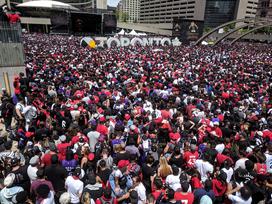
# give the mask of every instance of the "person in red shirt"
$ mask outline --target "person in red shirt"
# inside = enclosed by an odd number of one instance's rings
[[[194,194],[189,192],[188,191],[190,186],[188,182],[182,182],[181,185],[181,190],[183,191],[179,191],[175,192],[175,200],[180,201],[181,201],[181,204],[193,204],[194,200]]]
[[[67,136],[63,135],[59,138],[61,142],[61,143],[57,145],[58,152],[58,156],[60,161],[65,160],[66,156],[66,151],[69,146],[71,146],[71,144],[66,142],[66,137]]]
[[[196,150],[196,146],[195,144],[191,144],[191,151],[187,151],[185,152],[183,157],[184,157],[186,167],[189,168],[193,168],[195,166],[195,162],[198,158],[199,157],[199,153]]]
[[[103,135],[107,135],[108,134],[108,130],[107,126],[104,125],[105,121],[106,123],[106,119],[103,115],[101,118],[100,116],[99,123],[97,126],[97,127],[96,131]]]
[[[79,132],[78,134],[77,132],[77,135],[73,137],[71,141],[71,145],[73,145],[77,143],[78,141],[79,143],[79,139],[82,138],[83,138],[85,143],[88,143],[88,138],[84,135]]]
[[[13,11],[11,11],[13,12],[7,15],[10,23],[15,23],[20,22],[20,16],[16,13]]]
[[[214,121],[216,122],[213,122],[214,127],[212,128],[210,134],[216,137],[217,137],[221,138],[223,134],[222,131],[219,126],[219,122],[218,121]]]
[[[225,172],[221,171],[218,176],[217,176],[213,179],[212,180],[212,188],[215,194],[216,199],[217,203],[223,203],[224,195],[227,189],[227,182],[226,184],[227,174]]]
[[[51,143],[49,146],[49,150],[51,150],[43,156],[42,159],[42,166],[47,166],[51,165],[51,159],[52,155],[58,154],[57,153],[57,149],[55,145],[56,144]]]
[[[154,177],[151,177],[151,185],[152,195],[156,201],[158,199],[161,193],[163,193],[164,195],[165,191],[163,188],[163,183],[161,179],[157,177],[154,180]]]

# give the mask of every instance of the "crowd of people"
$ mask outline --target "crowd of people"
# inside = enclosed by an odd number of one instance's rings
[[[272,71],[272,46],[268,44],[249,43],[225,44],[215,47],[182,45],[178,47],[162,46],[91,49],[80,47],[80,37],[36,34],[24,34],[24,42],[26,61],[26,72],[14,77],[14,95],[9,96],[4,89],[2,95],[1,115],[6,132],[0,139],[0,160],[1,180],[0,202],[4,204],[15,203],[60,204],[118,204],[208,204],[213,203],[218,204],[229,203],[246,204],[271,203],[272,183]]]

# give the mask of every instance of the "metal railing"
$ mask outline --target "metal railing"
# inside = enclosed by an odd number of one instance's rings
[[[21,43],[22,41],[22,31],[21,24],[19,23],[12,23],[0,21],[0,43]]]

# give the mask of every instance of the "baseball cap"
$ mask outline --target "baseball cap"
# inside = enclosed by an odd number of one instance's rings
[[[59,138],[61,142],[65,142],[66,140],[66,136],[65,135],[61,135]]]

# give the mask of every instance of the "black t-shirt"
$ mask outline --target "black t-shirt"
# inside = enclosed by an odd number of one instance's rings
[[[112,171],[110,169],[106,168],[105,170],[100,171],[97,175],[100,177],[104,184],[106,184]]]
[[[179,157],[173,156],[171,157],[169,161],[169,164],[172,165],[174,164],[175,165],[180,168],[182,167],[183,163],[183,159],[181,155],[177,156]]]
[[[30,180],[27,173],[27,166],[25,165],[26,166],[22,166],[18,169],[14,171],[9,172],[15,174],[15,179],[14,184],[15,186],[19,186],[25,189],[30,189]]]
[[[48,166],[45,169],[45,174],[47,177],[49,181],[51,181],[55,191],[56,192],[65,190],[65,180],[68,175],[68,174],[64,167],[63,167],[59,165],[53,165],[55,164]]]
[[[42,129],[38,129],[36,132],[35,140],[36,139],[38,141],[43,140],[45,138],[50,136],[50,130],[46,128],[40,128]]]
[[[143,164],[142,167],[143,183],[145,185],[147,192],[147,193],[151,193],[151,182],[150,177],[154,175],[155,171],[155,169],[154,168],[147,165],[148,164]]]

